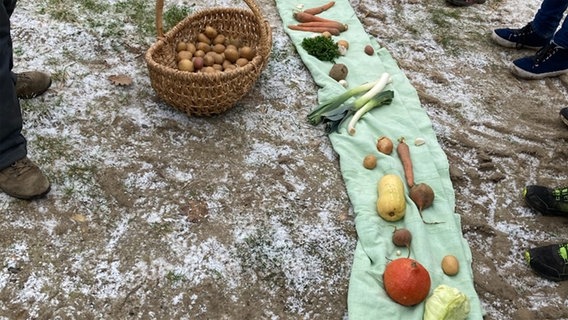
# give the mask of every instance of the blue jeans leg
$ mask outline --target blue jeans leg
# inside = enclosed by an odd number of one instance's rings
[[[26,140],[21,133],[22,127],[22,116],[18,98],[16,96],[14,79],[11,72],[13,64],[12,55],[12,41],[10,33],[10,16],[14,9],[16,1],[12,0],[2,0],[0,7],[0,169],[4,169],[14,162],[26,156],[27,152],[27,144]]]
[[[565,11],[568,7],[568,0],[543,0],[540,8],[537,12],[532,22],[532,26],[536,33],[541,36],[545,38],[552,38],[556,31],[559,25]]]

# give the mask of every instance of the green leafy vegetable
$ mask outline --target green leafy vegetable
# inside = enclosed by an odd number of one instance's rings
[[[470,303],[468,297],[457,289],[443,284],[435,288],[431,296],[426,300],[423,320],[466,320],[470,311]]]
[[[330,38],[322,36],[318,36],[314,37],[308,37],[303,39],[301,45],[309,54],[313,56],[322,61],[333,61],[340,56],[338,45]]]
[[[354,132],[354,124],[363,114],[376,107],[389,104],[393,101],[394,93],[392,90],[382,91],[386,85],[390,82],[390,75],[387,73],[383,73],[380,78],[376,81],[366,83],[346,91],[340,95],[322,104],[308,114],[308,121],[313,125],[317,125],[321,123],[326,123],[326,133],[337,131],[344,121],[352,115],[356,115],[352,119],[350,126],[350,130]],[[364,95],[356,98],[354,98],[362,93]],[[353,98],[353,102],[348,101]]]

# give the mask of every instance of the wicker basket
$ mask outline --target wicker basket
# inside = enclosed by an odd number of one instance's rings
[[[257,4],[252,0],[244,0],[250,9],[240,8],[212,8],[199,11],[187,17],[163,35],[162,17],[163,13],[163,0],[156,0],[156,18],[157,40],[147,51],[145,57],[152,86],[159,97],[168,104],[191,116],[210,116],[217,115],[232,108],[245,94],[249,92],[267,63],[271,51],[272,41],[272,36],[270,27]],[[234,39],[240,39],[242,43],[256,49],[256,57],[244,66],[233,70],[214,73],[192,72],[186,72],[178,70],[176,64],[176,46],[179,41],[187,41],[196,42],[198,33],[203,32],[207,26],[211,26],[217,29],[219,33]]]

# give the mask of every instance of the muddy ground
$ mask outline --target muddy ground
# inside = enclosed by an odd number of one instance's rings
[[[219,118],[189,118],[161,102],[150,87],[143,55],[153,38],[143,38],[129,28],[117,38],[82,22],[80,9],[76,20],[59,20],[46,13],[51,2],[20,2],[13,20],[16,71],[34,68],[49,71],[55,76],[53,86],[44,96],[22,103],[31,157],[40,164],[54,185],[47,199],[27,203],[0,194],[0,259],[0,317],[8,319],[345,319],[349,274],[356,237],[353,216],[333,149],[321,128],[308,125],[304,117],[317,102],[317,88],[285,34],[273,1],[259,1],[272,27],[274,42],[269,64],[252,91],[238,105]],[[451,175],[456,194],[456,212],[462,215],[463,232],[471,247],[476,289],[489,319],[568,319],[568,283],[551,283],[533,274],[523,261],[522,252],[527,248],[568,240],[568,219],[543,217],[525,207],[520,196],[525,184],[562,185],[566,182],[568,128],[558,119],[558,111],[568,104],[567,77],[535,81],[519,80],[510,74],[507,63],[532,51],[499,48],[489,41],[491,28],[512,25],[520,27],[529,21],[540,2],[492,1],[475,7],[453,8],[440,1],[379,1],[363,0],[350,2],[367,31],[389,50],[416,88],[451,165]],[[114,86],[107,77],[125,73],[135,81],[128,87]],[[123,13],[110,10],[99,14],[103,21],[121,21]],[[235,1],[217,1],[232,6]]]

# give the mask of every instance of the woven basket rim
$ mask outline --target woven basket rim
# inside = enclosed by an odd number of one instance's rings
[[[248,9],[241,7],[216,7],[200,9],[189,15],[164,34],[157,24],[158,35],[157,40],[149,47],[144,56],[150,75],[151,83],[159,97],[172,106],[190,115],[209,116],[222,113],[233,107],[258,79],[262,71],[266,67],[272,48],[272,31],[267,19],[264,18],[260,9],[254,0],[244,0],[250,8]],[[172,64],[170,50],[175,54],[175,42],[195,31],[196,27],[203,25],[204,21],[211,19],[214,25],[216,20],[222,22],[225,14],[227,15],[229,28],[238,27],[242,17],[251,28],[245,38],[251,46],[255,46],[257,54],[253,59],[243,66],[236,69],[213,73],[181,71]],[[218,89],[212,96],[203,89],[210,87]],[[193,89],[197,94],[195,100],[191,96]],[[163,6],[163,0],[156,1]]]

